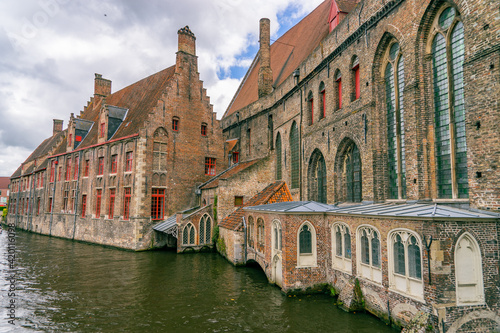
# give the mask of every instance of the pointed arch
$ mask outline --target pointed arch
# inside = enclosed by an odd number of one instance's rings
[[[355,142],[347,137],[343,139],[338,148],[335,161],[335,178],[336,182],[335,191],[335,201],[358,202],[362,202],[362,169],[360,152]]]
[[[300,150],[299,133],[297,123],[293,121],[290,132],[290,140],[289,138],[290,143],[291,165],[291,189],[299,188],[300,184]]]
[[[199,244],[210,244],[211,242],[212,221],[211,218],[208,214],[204,214],[201,218],[199,224]]]
[[[317,248],[316,231],[312,223],[308,221],[304,221],[298,229],[297,234],[297,267],[313,267],[317,265]]]
[[[327,203],[327,184],[326,167],[325,160],[322,153],[319,149],[315,149],[311,155],[309,162],[308,177],[308,199],[311,200],[320,202]]]
[[[194,225],[190,222],[183,228],[183,234],[182,239],[183,241],[183,245],[195,245],[196,238],[195,235],[195,229]]]
[[[276,151],[276,180],[281,180],[282,178],[282,147],[281,136],[279,132],[278,133],[276,137],[276,145],[275,143]]]
[[[456,243],[455,250],[455,273],[456,297],[457,305],[461,305],[465,306],[483,304],[485,300],[484,295],[483,281],[482,262],[481,253],[479,245],[475,238],[470,233],[466,232],[459,237]]]

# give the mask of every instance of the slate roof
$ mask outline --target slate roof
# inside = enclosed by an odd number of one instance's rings
[[[228,216],[219,223],[219,226],[230,230],[241,231],[243,226],[242,219],[245,212],[243,209],[247,206],[252,206],[270,204],[274,204],[293,200],[286,184],[284,181],[278,181],[269,185],[262,191],[257,194]]]
[[[326,0],[317,7],[317,8],[288,31],[271,45],[271,67],[273,74],[273,86],[277,87],[299,67],[299,66],[312,52],[329,33],[329,27],[328,20],[331,0]],[[253,62],[226,111],[224,117],[228,116],[240,109],[258,100],[258,85],[259,55],[257,54]]]
[[[153,229],[160,232],[165,232],[170,229],[176,226],[176,214],[173,215],[169,217],[165,220],[153,226]]]
[[[260,161],[262,159],[257,159],[251,161],[239,163],[234,165],[220,173],[220,174],[215,176],[205,183],[199,186],[200,189],[206,189],[215,188],[219,186],[219,179],[228,179],[234,176],[240,172],[246,169]]]
[[[443,205],[419,203],[411,204],[410,203],[404,204],[386,203],[362,205],[351,205],[344,207],[329,205],[312,201],[300,201],[296,202],[286,202],[264,205],[253,206],[247,205],[245,210],[285,213],[331,213],[335,215],[355,215],[389,217],[397,218],[400,217],[419,218],[446,219],[496,219],[500,218],[500,214],[485,212],[469,209],[462,209]]]

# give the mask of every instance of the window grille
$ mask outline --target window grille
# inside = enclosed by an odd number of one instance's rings
[[[126,167],[125,171],[127,172],[132,171],[133,161],[133,152],[127,152],[126,155]],[[166,146],[165,149],[166,151]]]
[[[98,175],[103,175],[104,167],[104,157],[99,157],[98,160]]]
[[[153,142],[153,170],[158,171],[166,171],[167,169],[167,145],[166,143],[158,142]]]
[[[215,176],[216,174],[216,159],[214,158],[205,157],[205,175]]]
[[[165,189],[152,188],[152,193],[151,214],[151,218],[154,220],[162,220],[164,216],[164,209],[165,193]]]
[[[361,202],[362,198],[361,185],[361,167],[360,154],[358,148],[353,142],[350,147],[346,151],[344,156],[346,175],[345,181],[346,185],[347,195],[347,201],[354,202]]]
[[[129,220],[130,216],[130,212],[131,194],[131,188],[125,188],[124,202],[124,206],[123,219],[125,220]]]
[[[98,218],[100,217],[101,205],[102,189],[97,189],[96,192],[96,210],[95,217]]]
[[[117,171],[117,156],[116,154],[111,156],[111,170],[110,170],[112,174],[116,173]]]
[[[112,188],[114,189],[110,189],[109,205],[108,218],[111,219],[113,218],[114,212],[115,197],[116,189]]]
[[[81,216],[83,219],[86,215],[87,198],[87,195],[82,195],[82,211]]]
[[[306,223],[301,229],[299,239],[299,248],[300,254],[312,254],[312,237],[310,229],[309,231],[309,227]]]
[[[308,178],[309,200],[325,203],[327,202],[327,189],[326,168],[325,161],[323,156],[319,150],[315,150],[312,155],[310,159],[309,166]]]
[[[201,127],[201,134],[202,136],[206,136],[207,134],[207,126],[206,124],[202,124]]]

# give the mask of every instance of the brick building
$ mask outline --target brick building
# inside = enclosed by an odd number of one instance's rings
[[[253,260],[258,262],[270,280],[287,292],[312,290],[324,284],[332,286],[347,309],[363,308],[399,326],[405,326],[423,313],[434,330],[450,332],[487,332],[500,329],[499,269],[500,183],[499,173],[500,144],[498,96],[500,91],[500,54],[498,8],[492,1],[433,1],[429,0],[357,1],[327,0],[271,45],[269,19],[260,20],[260,49],[221,121],[224,138],[231,143],[228,156],[236,156],[240,165],[256,161],[246,172],[233,174],[220,187],[202,188],[202,196],[212,197],[219,192],[218,202],[231,202],[235,196],[250,198],[273,182],[284,179],[295,202],[250,206],[232,213],[223,207],[229,220],[240,219],[236,227],[219,223],[226,248],[238,249],[225,256],[237,265]],[[228,181],[238,193],[231,192],[225,200],[220,198]]]
[[[137,250],[152,248],[153,240],[152,225],[180,210],[197,205],[196,187],[226,167],[221,129],[198,73],[194,34],[186,27],[178,31],[178,50],[175,65],[150,76],[116,92],[111,93],[111,81],[96,73],[94,95],[79,116],[71,115],[68,128],[63,130],[63,121],[54,119],[53,135],[44,141],[12,175],[9,219],[21,228],[40,233]]]
[[[7,207],[8,200],[9,196],[9,185],[10,181],[9,177],[0,177],[0,210],[2,210]]]

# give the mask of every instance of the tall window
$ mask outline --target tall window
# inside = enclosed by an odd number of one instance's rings
[[[281,251],[282,249],[282,232],[281,225],[278,221],[274,221],[273,224],[273,234],[272,236],[273,246],[272,246],[275,251]]]
[[[406,199],[406,179],[404,131],[404,106],[403,102],[404,80],[404,60],[399,47],[399,43],[394,43],[389,47],[388,58],[388,63],[385,72],[386,102],[387,112],[388,165],[389,179],[389,198],[394,199]]]
[[[154,220],[162,220],[164,216],[164,209],[165,193],[165,189],[152,188],[152,193],[151,214],[151,218]]]
[[[100,128],[100,137],[104,137],[105,135],[105,123],[101,123]]]
[[[174,119],[173,117],[172,124],[172,130],[174,131],[178,131],[179,129],[179,119],[175,117]]]
[[[312,238],[310,228],[307,224],[301,228],[299,238],[299,250],[300,254],[312,254]]]
[[[97,189],[96,192],[96,206],[95,217],[98,218],[100,217],[101,213],[101,203],[102,193],[102,189]]]
[[[264,222],[262,218],[258,218],[257,221],[257,241],[258,249],[261,253],[262,252],[264,251],[265,239],[265,233]]]
[[[345,188],[345,200],[349,202],[361,202],[362,198],[361,167],[361,163],[360,154],[358,148],[354,142],[351,142],[346,149],[342,158],[343,165],[342,166],[343,177]]]
[[[52,212],[53,202],[53,198],[51,197],[49,197],[48,204],[48,212]]]
[[[438,18],[436,26],[437,32],[433,39],[432,46],[434,97],[434,104],[435,138],[437,173],[438,198],[468,198],[467,149],[466,145],[465,124],[464,91],[463,66],[464,60],[464,29],[459,15],[451,6],[442,11]]]
[[[98,175],[103,175],[104,169],[104,157],[99,157],[98,160]]]
[[[325,87],[324,82],[321,82],[319,87],[320,105],[319,103],[320,110],[319,119],[325,118],[326,116],[326,100]]]
[[[358,258],[358,273],[362,276],[370,280],[380,283],[382,282],[381,260],[380,235],[375,229],[369,226],[363,226],[359,228],[357,233],[358,241],[357,249],[359,249],[361,254]]]
[[[86,161],[85,159],[84,173],[84,177],[88,177],[89,175],[89,171],[90,161],[88,158]]]
[[[111,167],[110,172],[113,174],[117,173],[117,167],[118,159],[116,154],[115,154],[111,156]]]
[[[123,219],[125,220],[129,220],[130,216],[130,212],[131,194],[131,187],[130,189],[129,187],[124,189],[124,200]]]
[[[360,95],[360,80],[359,61],[359,57],[355,56],[352,64],[353,90],[351,100],[355,100],[359,99]]]
[[[282,151],[281,136],[279,132],[278,133],[276,139],[276,178],[277,180],[281,180],[282,178]]]
[[[389,235],[389,266],[390,270],[389,279],[390,287],[410,295],[423,298],[422,264],[421,255],[421,242],[419,236],[408,230],[394,230]]]
[[[209,175],[214,176],[216,175],[216,159],[214,158],[205,157],[205,175]]]
[[[69,210],[68,200],[69,196],[69,190],[65,190],[64,192],[63,203],[63,209],[66,214]]]
[[[351,254],[351,236],[349,228],[346,224],[342,223],[335,223],[332,228],[332,243],[333,257],[332,263],[334,268],[342,270],[351,273],[352,269]]]
[[[189,223],[184,227],[183,232],[183,245],[195,245],[195,229],[193,224],[191,223]]]
[[[309,118],[308,121],[309,125],[312,125],[314,121],[314,100],[312,91],[309,91],[309,93],[307,99],[308,117]]]
[[[112,219],[114,215],[115,197],[116,193],[116,189],[114,188],[112,188],[111,190],[110,188],[109,204],[108,219]]]
[[[202,124],[201,127],[201,134],[202,136],[206,136],[207,134],[207,126],[206,124]]]
[[[205,214],[201,219],[200,221],[199,236],[199,244],[210,244],[211,242],[211,220],[210,216]]]
[[[316,239],[316,233],[314,227],[310,223],[306,221],[299,227],[297,237],[298,250],[297,253],[297,265],[300,267],[307,267],[316,266],[317,262]]]
[[[248,156],[252,155],[251,154],[251,130],[249,127],[247,130],[247,142],[248,148],[247,146],[248,152]]]
[[[68,181],[71,179],[71,159],[68,157],[66,157],[66,165],[65,176],[65,180]]]
[[[133,161],[133,152],[129,151],[130,152],[126,152],[126,166],[125,171],[127,172],[132,171]]]
[[[249,247],[254,248],[254,221],[252,216],[249,216],[248,219],[248,231],[247,235],[248,243]]]
[[[309,163],[308,178],[308,196],[309,200],[325,203],[327,202],[327,195],[326,191],[327,187],[326,178],[326,167],[323,155],[317,148],[311,156]]]
[[[300,173],[299,166],[300,160],[299,156],[300,150],[299,135],[297,125],[295,121],[294,121],[291,128],[290,133],[290,139],[291,161],[291,189],[299,188],[300,182]]]
[[[75,157],[74,174],[73,179],[76,180],[78,179],[79,167],[79,158],[80,157],[76,156]]]
[[[83,194],[85,195],[82,195],[82,209],[81,216],[83,219],[86,215],[87,201],[87,195]]]
[[[335,109],[337,110],[342,108],[342,78],[340,70],[337,70],[334,77],[335,81],[335,100],[336,98],[335,105]]]
[[[483,276],[480,248],[474,237],[468,233],[466,233],[461,236],[457,242],[455,250],[455,263],[456,291],[457,305],[465,305],[484,304],[484,299]]]
[[[158,171],[166,171],[167,169],[167,143],[158,142],[154,142],[153,145],[153,170]]]

